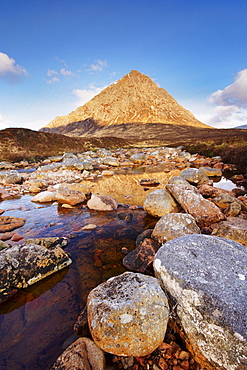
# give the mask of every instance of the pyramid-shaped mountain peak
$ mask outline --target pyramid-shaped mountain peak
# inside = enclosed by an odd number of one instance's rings
[[[94,120],[100,126],[112,126],[127,123],[157,123],[187,125],[201,127],[209,127],[196,119],[193,114],[181,106],[165,89],[161,88],[149,77],[135,70],[133,70],[103,90],[89,101],[66,116],[57,117],[46,126],[46,128],[55,128],[61,126],[65,126],[72,123],[78,123],[90,118]]]

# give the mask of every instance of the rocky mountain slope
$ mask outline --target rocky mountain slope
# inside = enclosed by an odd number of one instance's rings
[[[118,125],[129,124],[172,124],[206,128],[210,127],[197,120],[192,113],[181,106],[165,89],[161,88],[150,78],[137,71],[133,70],[122,78],[105,89],[88,102],[66,116],[57,117],[41,130],[66,134],[70,136],[82,136],[95,133],[102,128],[117,128]],[[108,132],[100,131],[99,136],[103,135]]]

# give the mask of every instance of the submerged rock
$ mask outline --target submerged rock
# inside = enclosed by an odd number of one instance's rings
[[[0,302],[5,300],[19,289],[25,288],[63,268],[69,266],[72,262],[65,251],[58,247],[53,247],[48,249],[40,245],[32,244],[28,244],[23,246],[15,246],[2,250],[0,254]]]
[[[105,358],[104,353],[91,339],[84,337],[78,339],[67,348],[58,358],[50,370],[105,370]]]
[[[87,304],[88,317],[89,327],[93,338],[96,344],[106,352],[122,356],[144,356],[154,351],[163,341],[166,330],[169,313],[168,302],[165,294],[161,288],[157,279],[153,277],[131,272],[125,272],[123,274],[110,279],[98,286],[89,293]]]
[[[21,227],[25,224],[26,220],[27,219],[14,217],[8,216],[0,216],[0,233],[3,233],[8,232]]]
[[[247,365],[247,313],[246,309],[247,293],[247,269],[247,249],[242,245],[233,241],[213,236],[199,235],[186,235],[170,241],[160,248],[155,256],[154,265],[155,274],[161,281],[176,302],[176,312],[184,330],[188,341],[195,355],[195,359],[201,364],[202,368],[222,370],[236,370],[245,369]]]

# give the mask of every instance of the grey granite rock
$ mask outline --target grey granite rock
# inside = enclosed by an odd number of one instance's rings
[[[235,370],[246,369],[247,363],[247,313],[246,309],[247,295],[247,249],[241,244],[230,240],[212,236],[191,234],[183,236],[168,242],[161,247],[155,256],[154,265],[155,274],[162,282],[164,286],[175,300],[177,305],[176,311],[195,354],[196,361],[200,362],[207,369]]]

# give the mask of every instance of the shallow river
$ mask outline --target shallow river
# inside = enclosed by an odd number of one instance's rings
[[[85,305],[87,296],[90,290],[110,277],[126,271],[122,264],[123,255],[120,248],[126,247],[130,250],[135,249],[135,239],[144,229],[153,228],[157,220],[146,214],[141,207],[131,210],[127,204],[141,205],[146,196],[153,188],[148,190],[139,185],[140,178],[147,178],[154,177],[161,182],[160,187],[169,177],[179,174],[175,171],[167,175],[157,173],[145,175],[141,173],[129,176],[121,174],[112,178],[104,179],[105,183],[91,184],[92,189],[102,194],[110,194],[121,203],[117,211],[103,212],[90,211],[82,206],[71,209],[67,209],[50,204],[42,205],[31,202],[31,195],[26,195],[18,199],[6,200],[0,203],[0,208],[5,209],[4,215],[20,217],[27,220],[24,226],[16,230],[26,238],[33,237],[68,236],[71,241],[65,249],[70,255],[73,262],[69,267],[16,294],[12,298],[0,305],[0,328],[1,332],[0,343],[0,369],[15,370],[23,369],[30,370],[48,370],[62,351],[75,337],[73,327],[79,314]],[[216,186],[230,189],[237,186],[223,178]],[[96,224],[96,229],[89,231],[81,230],[83,226],[88,224]]]

